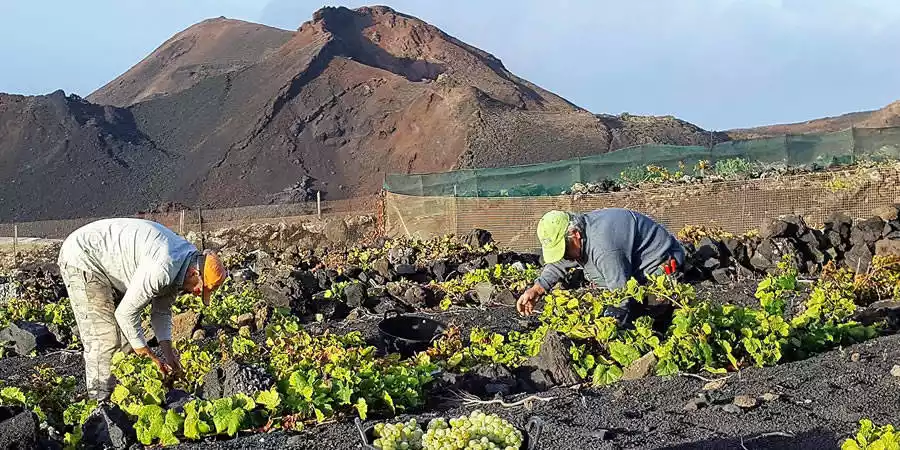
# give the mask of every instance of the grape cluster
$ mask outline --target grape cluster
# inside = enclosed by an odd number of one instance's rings
[[[414,419],[406,423],[396,424],[377,424],[374,431],[377,438],[374,443],[375,447],[382,450],[420,450],[520,450],[523,440],[523,434],[508,422],[494,414],[487,415],[477,410],[468,415],[448,420],[441,418],[432,419],[428,424],[427,431],[423,433]]]
[[[374,448],[385,450],[423,450],[422,439],[424,432],[417,423],[415,419],[411,419],[407,422],[394,424],[386,423],[377,423],[374,428],[376,438],[373,443]]]

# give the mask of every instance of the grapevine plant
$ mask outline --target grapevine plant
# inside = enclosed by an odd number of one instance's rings
[[[165,408],[164,401],[171,380],[166,379],[151,360],[135,354],[116,354],[113,361],[113,374],[119,381],[110,398],[134,419],[139,440],[146,445],[154,444],[173,445],[184,439],[195,440],[218,435],[233,436],[242,431],[264,430],[277,427],[296,430],[309,422],[321,422],[333,417],[353,413],[365,419],[371,411],[393,414],[424,403],[425,388],[435,368],[426,353],[410,360],[402,360],[396,355],[376,357],[375,348],[365,344],[360,333],[314,336],[302,331],[296,318],[276,314],[266,331],[267,337],[264,351],[250,339],[248,330],[243,329],[228,342],[223,340],[217,345],[201,346],[195,343],[177,342],[185,374],[181,380],[175,380],[175,386],[196,393],[204,375],[221,359],[230,358],[249,364],[261,364],[277,381],[274,386],[253,396],[238,394],[231,397],[189,401],[181,411]]]
[[[898,434],[893,425],[887,424],[888,425],[876,426],[870,419],[861,419],[860,426],[855,436],[847,439],[841,444],[841,450],[895,450],[900,449],[900,434]]]
[[[201,297],[191,294],[185,294],[178,297],[173,306],[173,313],[178,313],[190,310],[202,314],[203,323],[207,325],[227,325],[237,329],[237,318],[242,314],[254,312],[257,305],[263,298],[261,293],[248,285],[239,290],[234,286],[233,281],[229,278],[212,294],[209,305],[203,305]]]
[[[607,384],[619,380],[625,368],[644,355],[652,352],[657,359],[656,373],[663,376],[686,372],[706,371],[718,374],[751,366],[772,366],[784,360],[800,359],[838,345],[845,345],[873,338],[878,332],[878,326],[865,326],[851,320],[864,285],[870,290],[880,288],[878,284],[867,284],[853,277],[849,270],[827,266],[822,277],[813,287],[808,298],[791,318],[787,307],[800,292],[797,271],[783,260],[775,273],[760,281],[755,295],[759,302],[757,307],[719,305],[697,299],[693,288],[664,276],[654,277],[644,286],[631,279],[622,289],[594,292],[552,291],[546,295],[540,326],[532,331],[510,333],[505,336],[476,328],[471,331],[468,345],[463,344],[459,331],[451,327],[443,337],[435,342],[429,353],[446,368],[463,371],[477,364],[492,363],[515,367],[538,353],[543,336],[550,330],[562,333],[574,341],[570,350],[574,370],[583,378],[598,384]],[[652,317],[641,317],[629,328],[620,328],[614,319],[603,315],[604,307],[620,305],[627,298],[641,303],[664,300],[676,306],[670,326],[663,333],[655,329]],[[883,270],[869,274],[865,280],[892,278]]]
[[[435,286],[446,294],[441,304],[442,309],[447,310],[454,303],[462,303],[465,295],[481,283],[487,283],[507,289],[516,294],[520,294],[533,284],[539,273],[539,269],[532,265],[527,265],[522,269],[510,264],[497,264],[492,268],[478,269],[465,273],[461,277],[441,282],[432,282]]]

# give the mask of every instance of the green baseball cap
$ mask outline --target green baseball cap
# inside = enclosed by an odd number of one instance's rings
[[[557,262],[564,258],[566,247],[566,237],[569,221],[569,216],[566,212],[553,210],[545,214],[539,222],[537,229],[538,238],[541,244],[544,262],[550,264]]]

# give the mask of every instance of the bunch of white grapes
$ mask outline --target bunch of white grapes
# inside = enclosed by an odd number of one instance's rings
[[[373,443],[374,448],[385,450],[423,450],[422,441],[424,433],[414,418],[407,422],[394,424],[386,423],[378,423],[374,426],[374,430],[376,438]]]
[[[430,421],[426,432],[422,433],[414,419],[404,424],[379,424],[375,426],[376,439],[374,443],[375,448],[383,450],[409,449],[420,450],[520,450],[523,440],[523,434],[507,421],[493,414],[487,415],[476,409],[470,415],[448,420],[437,418]]]

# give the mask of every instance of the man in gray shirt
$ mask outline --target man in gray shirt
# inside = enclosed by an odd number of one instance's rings
[[[600,287],[610,289],[621,288],[632,277],[644,282],[648,275],[674,272],[684,264],[685,252],[679,241],[661,225],[644,215],[634,211],[618,208],[607,208],[583,214],[551,211],[544,215],[538,225],[537,233],[541,244],[545,265],[535,284],[518,299],[517,308],[522,315],[530,315],[538,298],[547,292],[564,277],[567,269],[580,266],[584,269],[585,277]]]
[[[163,373],[180,374],[181,367],[171,343],[172,325],[171,306],[177,294],[190,293],[202,296],[204,303],[209,303],[211,293],[220,287],[227,275],[219,257],[213,253],[202,253],[192,244],[160,224],[142,219],[123,218],[100,220],[81,227],[65,239],[61,247],[58,262],[83,343],[87,390],[90,398],[101,400],[109,397],[115,382],[109,371],[112,357],[117,350],[127,350],[126,342],[137,353],[151,358]],[[148,304],[152,306],[150,320],[165,362],[148,349],[141,323],[141,313]]]

